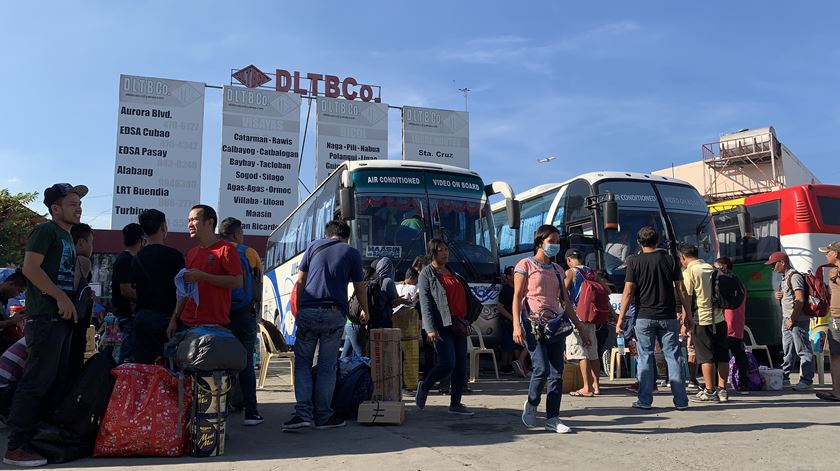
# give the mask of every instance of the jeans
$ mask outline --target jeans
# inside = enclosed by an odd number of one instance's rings
[[[522,320],[522,327],[525,334],[526,346],[530,354],[533,370],[530,380],[528,392],[528,403],[535,407],[540,404],[542,392],[547,382],[548,386],[546,397],[546,418],[550,419],[559,416],[562,394],[565,341],[561,340],[551,344],[538,341],[533,333],[530,321],[523,315]]]
[[[420,387],[425,391],[431,390],[435,383],[449,377],[451,378],[450,407],[454,407],[460,405],[467,378],[467,337],[454,335],[451,328],[437,329],[437,339],[434,345],[437,355],[437,362],[422,382]]]
[[[50,404],[56,404],[57,397],[51,397],[67,390],[71,385],[66,384],[72,335],[74,324],[60,319],[44,319],[39,318],[27,320],[24,328],[27,346],[28,357],[12,403],[10,415],[7,423],[11,432],[9,436],[8,449],[13,450],[29,444],[35,424],[46,414],[45,408]]]
[[[689,405],[685,387],[685,381],[683,365],[684,360],[681,356],[679,341],[679,333],[680,325],[678,319],[661,320],[637,319],[635,327],[638,351],[637,374],[639,383],[638,400],[643,405],[652,405],[653,397],[653,390],[656,379],[655,348],[656,340],[659,340],[667,365],[670,386],[673,396],[674,406],[683,407]]]
[[[782,331],[783,361],[782,367],[784,379],[788,381],[792,369],[796,362],[797,357],[799,357],[802,373],[799,381],[804,384],[812,384],[815,368],[815,363],[813,357],[812,346],[808,337],[808,330],[809,328],[807,323],[799,324],[795,323],[790,331],[783,324]]]
[[[121,336],[120,357],[118,361],[118,364],[129,362],[133,362],[133,347],[134,343],[133,326],[133,317],[120,317],[118,320]]]
[[[344,334],[345,338],[340,359],[351,358],[353,353],[364,357],[364,350],[363,341],[365,336],[364,333],[364,326],[352,323],[347,323],[344,327]]]
[[[343,328],[346,322],[346,318],[342,311],[336,308],[300,308],[296,319],[297,331],[294,347],[295,359],[295,390],[296,404],[295,411],[297,416],[308,421],[315,420],[315,425],[323,425],[334,415],[331,406],[337,376],[336,372],[339,348]],[[317,378],[313,384],[312,370],[316,347],[318,348]]]
[[[239,383],[243,396],[245,405],[244,407],[246,416],[257,414],[256,376],[254,366],[254,357],[257,329],[257,321],[255,312],[249,308],[238,311],[232,311],[230,314],[230,323],[228,327],[244,346],[246,353],[246,367],[238,375]]]
[[[170,321],[170,314],[146,309],[140,309],[135,313],[133,321],[133,359],[135,363],[154,364],[158,357],[163,357],[164,346],[167,342],[166,330]]]
[[[749,362],[747,357],[742,339],[734,337],[728,337],[728,347],[731,354],[735,359],[735,364],[737,368],[739,377],[741,383],[745,388],[748,375],[749,367]]]

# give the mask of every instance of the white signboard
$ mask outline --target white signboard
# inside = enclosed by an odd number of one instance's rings
[[[322,97],[317,97],[316,185],[325,180],[331,172],[345,161],[387,159],[388,109],[387,104],[346,100]]]
[[[128,223],[137,222],[139,213],[145,209],[156,208],[166,213],[169,231],[186,232],[186,219],[191,207],[199,203],[205,84],[201,83],[125,75],[120,75],[120,82],[117,143],[116,149],[114,189],[111,229],[121,229]]]
[[[403,106],[403,160],[412,160],[451,165],[464,168],[469,168],[469,118],[467,112],[412,107]]]
[[[300,163],[300,148],[299,144],[301,99],[299,95],[268,90],[226,86],[223,90],[223,106],[219,214],[220,218],[233,217],[241,220],[244,233],[250,235],[268,235],[296,208],[298,201],[298,179]]]

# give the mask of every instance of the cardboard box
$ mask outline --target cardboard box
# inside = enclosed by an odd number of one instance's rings
[[[367,401],[360,404],[358,414],[357,422],[364,424],[390,424],[399,425],[403,423],[405,419],[405,410],[403,402],[399,401]]]
[[[419,368],[420,334],[421,332],[419,314],[415,309],[406,306],[402,306],[392,317],[392,321],[395,328],[399,328],[402,334],[401,339],[402,364],[403,386],[406,390],[412,391],[416,389],[416,386],[419,380]]]
[[[577,391],[583,387],[583,378],[580,369],[579,363],[566,361],[564,364],[563,383],[563,393],[567,394],[573,391]]]
[[[401,330],[396,328],[389,329],[371,329],[370,334],[370,345],[371,373],[374,386],[372,399],[378,401],[402,401],[402,375]]]

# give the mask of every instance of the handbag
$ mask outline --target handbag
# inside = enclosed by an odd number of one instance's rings
[[[471,324],[465,319],[458,317],[452,316],[452,330],[454,335],[462,337],[469,337],[472,332]]]

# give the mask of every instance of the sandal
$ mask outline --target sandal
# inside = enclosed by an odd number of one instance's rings
[[[578,390],[579,391],[573,391],[568,395],[575,397],[585,397],[590,398],[595,396],[594,393],[584,393]]]
[[[823,400],[833,402],[840,402],[840,397],[835,396],[832,392],[818,392],[817,394],[816,392],[816,397]]]

